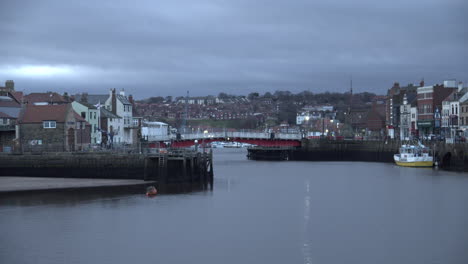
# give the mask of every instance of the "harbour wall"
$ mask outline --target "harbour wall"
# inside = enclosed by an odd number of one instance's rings
[[[400,146],[404,143],[396,140],[380,141],[340,140],[342,141],[332,140],[312,140],[304,139],[300,148],[253,148],[249,149],[248,158],[256,160],[287,160],[310,161],[357,161],[380,162],[394,162],[393,155],[398,153]],[[433,142],[429,141],[422,143],[432,149],[435,160],[439,167],[450,170],[464,171],[468,171],[468,144],[464,143],[451,144],[447,144],[443,142]]]
[[[149,180],[156,181],[160,184],[173,183],[194,183],[211,184],[213,179],[212,153],[201,153],[189,152],[168,153],[152,155],[150,154],[121,154],[99,153],[44,153],[40,155],[28,154],[15,155],[11,154],[7,155],[0,155],[0,176],[56,177],[63,178],[88,178],[111,179],[130,179]]]

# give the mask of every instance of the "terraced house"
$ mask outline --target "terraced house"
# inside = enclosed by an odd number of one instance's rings
[[[89,146],[90,142],[90,131],[91,127],[88,122],[74,111],[71,104],[62,104],[60,105],[25,105],[20,115],[17,135],[21,144],[21,150],[25,152],[37,150],[48,151],[74,151]]]
[[[122,142],[113,141],[116,143],[134,144],[138,142],[138,138],[139,120],[133,116],[133,108],[131,96],[127,97],[123,89],[117,94],[115,89],[111,89],[109,98],[106,100],[105,105],[106,109],[113,113],[113,114],[122,118],[123,120],[123,125],[116,128],[114,126],[114,130],[119,137],[117,138],[122,140]]]

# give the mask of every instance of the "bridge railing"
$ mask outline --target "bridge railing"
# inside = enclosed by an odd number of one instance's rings
[[[174,134],[174,136],[172,135],[156,135],[154,136],[146,136],[145,139],[149,141],[169,141],[176,138]]]
[[[299,140],[303,139],[302,138],[302,134],[298,133],[277,133],[279,134],[275,134],[275,138],[282,139]]]
[[[266,139],[270,138],[270,134],[269,133],[257,132],[227,132],[227,137],[238,138],[243,138],[262,139]]]
[[[214,139],[221,138],[225,139],[230,138],[237,138],[260,139],[271,139],[272,134],[265,132],[211,132],[209,133],[195,133],[181,134],[180,137],[181,140],[191,140]],[[273,139],[301,140],[302,136],[300,133],[275,133]],[[169,141],[178,139],[174,133],[170,135],[166,135],[148,136],[145,138],[149,141]]]

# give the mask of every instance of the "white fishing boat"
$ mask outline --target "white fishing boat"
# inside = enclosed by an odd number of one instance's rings
[[[400,146],[400,153],[394,155],[394,159],[397,165],[401,166],[410,167],[433,167],[433,157],[431,154],[431,150],[427,147],[418,142],[417,144],[407,144]]]

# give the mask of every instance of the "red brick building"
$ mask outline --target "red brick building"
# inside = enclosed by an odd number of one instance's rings
[[[437,112],[440,114],[442,111],[442,101],[446,98],[453,92],[458,88],[448,88],[441,85],[434,85],[432,86],[425,86],[417,88],[417,103],[418,111],[417,126],[419,131],[419,135],[423,136],[431,134],[438,134],[441,126],[441,119],[438,117],[434,118]]]

